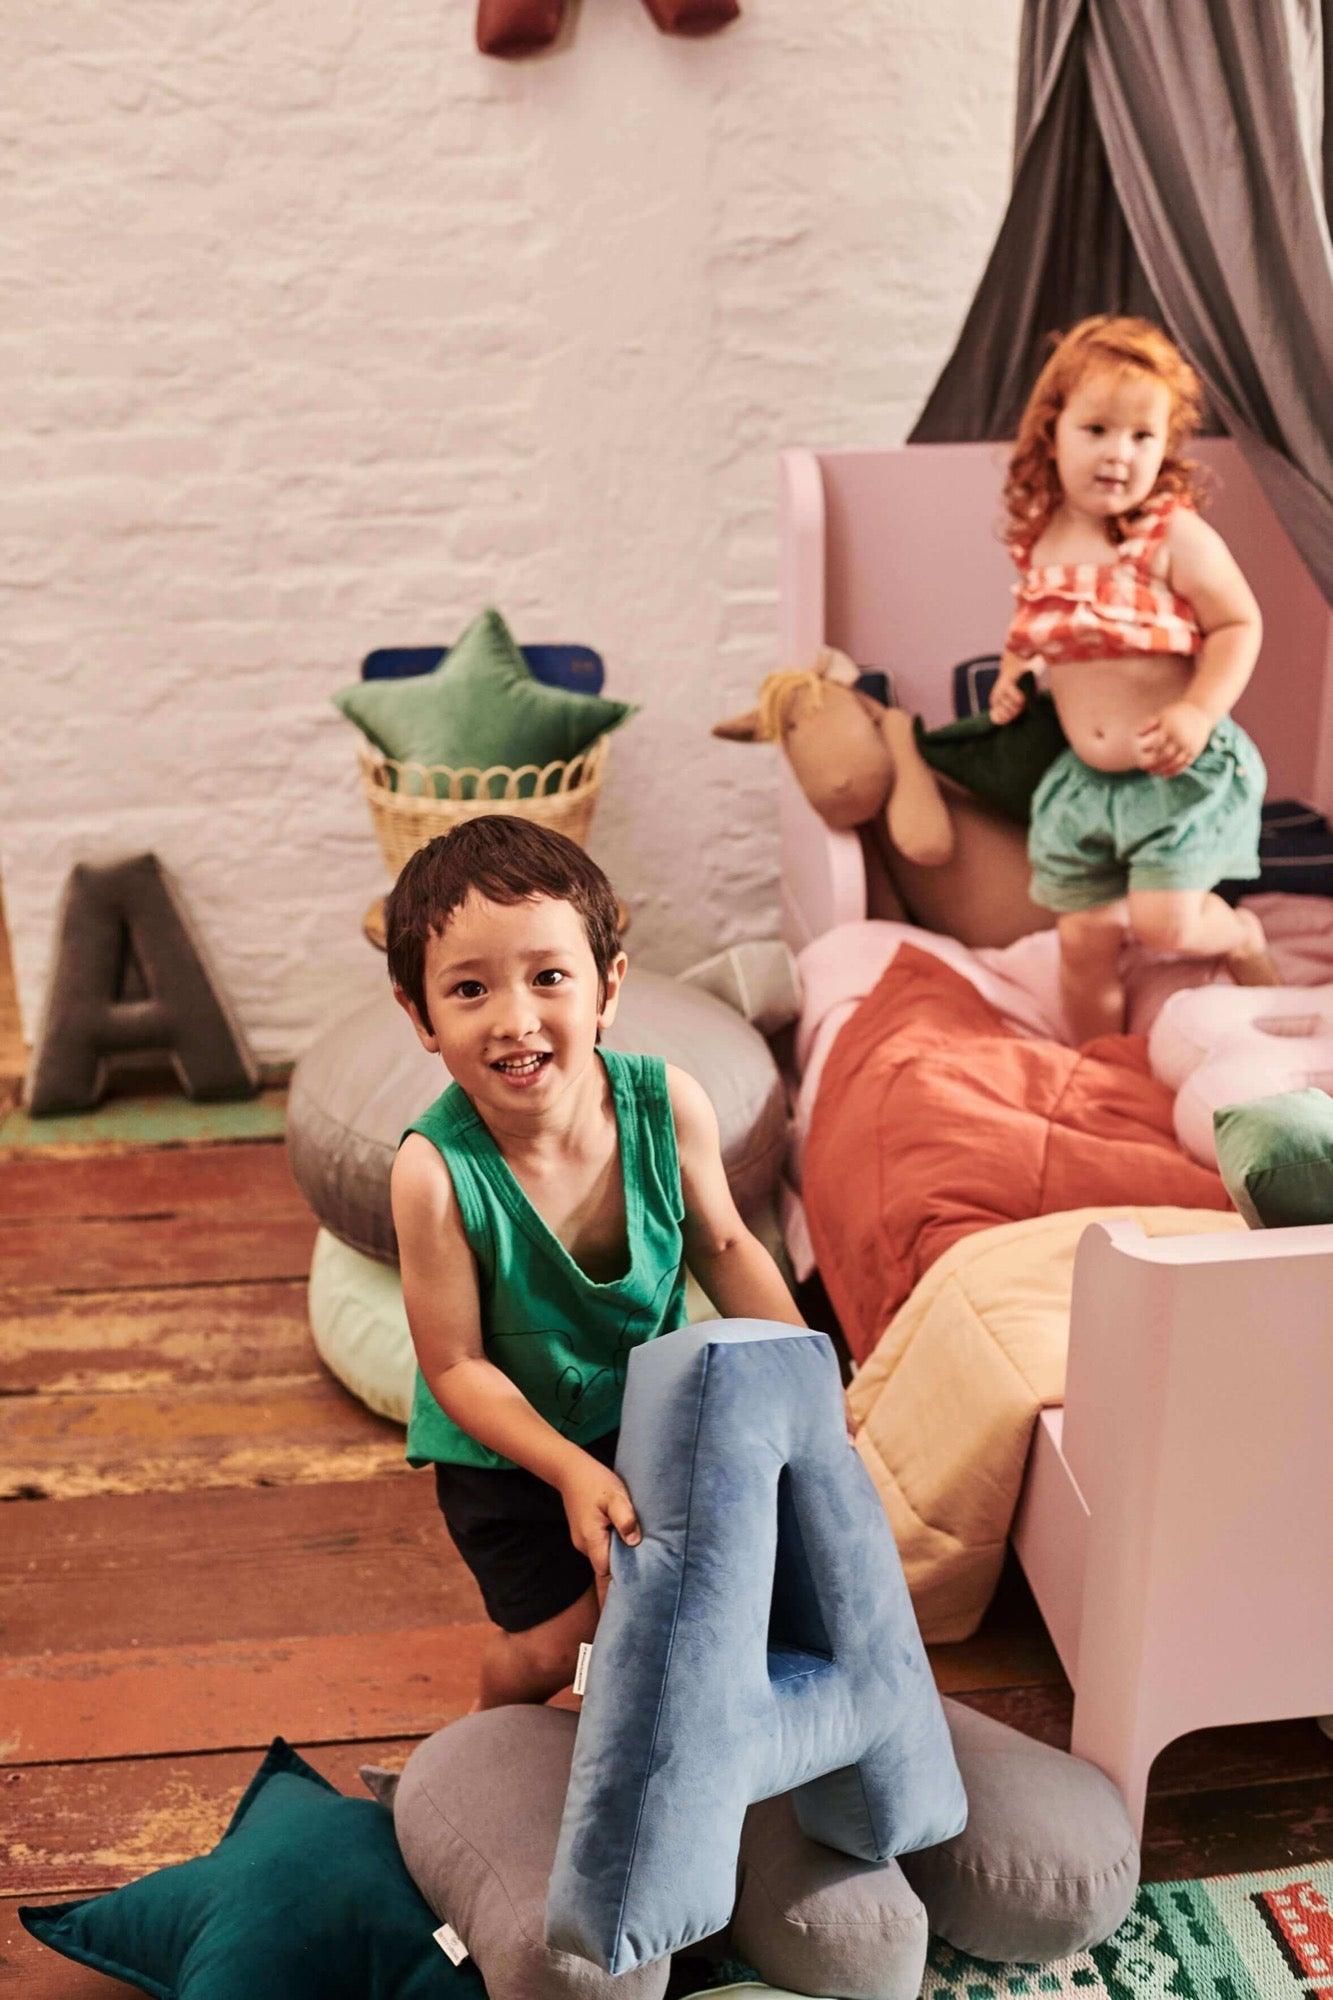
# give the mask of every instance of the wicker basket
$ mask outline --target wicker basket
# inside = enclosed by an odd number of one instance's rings
[[[485,814],[506,813],[529,819],[563,833],[581,845],[586,842],[606,766],[610,736],[604,733],[579,757],[542,766],[453,768],[392,760],[365,741],[357,747],[363,786],[379,846],[390,872],[395,878],[410,856],[438,835],[445,834],[464,821]],[[532,795],[519,796],[519,786],[536,778]],[[481,795],[463,797],[465,786]]]

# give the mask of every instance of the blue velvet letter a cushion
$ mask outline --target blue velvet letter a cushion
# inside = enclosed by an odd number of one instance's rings
[[[847,1440],[837,1362],[826,1335],[759,1321],[711,1321],[634,1349],[629,1361],[617,1466],[633,1497],[644,1534],[637,1549],[613,1544],[612,1581],[592,1657],[547,1908],[547,1941],[618,1974],[718,1931],[732,1915],[741,1825],[749,1803],[790,1791],[805,1834],[845,1853],[871,1861],[931,1846],[958,1833],[966,1819],[965,1795],[890,1531],[872,1484]]]

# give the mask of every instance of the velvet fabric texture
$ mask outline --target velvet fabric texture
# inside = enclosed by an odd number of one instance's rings
[[[635,707],[596,695],[574,694],[537,680],[499,612],[489,608],[474,619],[434,671],[400,680],[358,681],[332,697],[336,706],[388,757],[405,764],[456,770],[537,767],[520,781],[518,792],[523,798],[553,787],[547,766],[568,761],[586,752],[598,737],[622,724]],[[409,769],[399,776],[404,790],[415,794],[429,788],[424,773]],[[463,781],[460,796],[477,797],[477,778]],[[434,778],[437,795],[448,795],[448,780]]]
[[[1129,1910],[1138,1876],[1138,1848],[1120,1795],[1100,1770],[947,1698],[942,1703],[969,1803],[967,1828],[952,1840],[896,1862],[855,1861],[804,1835],[786,1796],[751,1805],[742,1834],[734,1913],[719,1945],[748,1961],[773,1988],[852,2000],[917,2000],[930,1930],[981,1959],[1041,1962],[1094,1946],[1112,1933]],[[541,1943],[542,1920],[578,1723],[568,1711],[523,1705],[468,1716],[443,1728],[414,1750],[401,1777],[366,1766],[361,1774],[378,1799],[392,1806],[401,1853],[426,1902],[461,1935],[494,2000],[662,2000],[672,1969],[665,1960],[618,1977]]]
[[[547,1942],[619,1974],[717,1932],[731,1915],[742,1826],[749,1803],[789,1791],[806,1835],[860,1859],[877,1861],[950,1838],[966,1823],[964,1791],[890,1531],[871,1484],[846,1436],[837,1361],[826,1335],[758,1321],[716,1321],[668,1335],[630,1354],[617,1462],[644,1529],[638,1548],[612,1542],[612,1584],[594,1648],[548,1903]]]
[[[452,1967],[433,1938],[435,1919],[411,1879],[397,1847],[390,1812],[370,1800],[344,1798],[280,1738],[274,1740],[218,1845],[207,1855],[169,1867],[108,1893],[53,1906],[20,1908],[19,1918],[30,1933],[72,1961],[131,1984],[160,2000],[346,2000],[487,2000],[475,1966]]]
[[[1024,709],[1012,722],[998,726],[985,711],[926,732],[917,722],[917,744],[926,763],[1020,825],[1028,825],[1032,793],[1053,762],[1068,746],[1051,698],[1039,690],[1033,674],[1022,675],[1019,684],[1027,700]]]
[[[1325,1224],[1333,1220],[1333,1098],[1325,1089],[1312,1086],[1217,1109],[1213,1115],[1218,1160],[1224,1182],[1240,1214],[1252,1229]]]
[[[1112,1781],[1094,1765],[1029,1737],[960,1702],[943,1703],[969,1799],[969,1824],[963,1834],[926,1852],[905,1856],[901,1871],[928,1911],[931,1930],[959,1949],[989,1961],[1052,1962],[1103,1943],[1129,1914],[1139,1879],[1139,1847],[1125,1805]]]
[[[400,1853],[411,1876],[438,1919],[448,1922],[467,1948],[491,2000],[664,2000],[671,1968],[665,1960],[615,1979],[583,1958],[552,1947],[542,1940],[546,1900],[565,1799],[576,1719],[564,1710],[525,1704],[463,1716],[415,1747],[399,1777],[367,1766],[360,1773],[378,1800],[391,1805]]]
[[[195,1100],[248,1099],[260,1088],[260,1073],[240,1022],[213,973],[179,892],[155,855],[145,854],[103,865],[77,863],[68,877],[58,921],[59,940],[25,1089],[27,1109],[35,1117],[87,1109],[99,1103],[119,1057],[152,1051],[171,1063],[183,1091]]]

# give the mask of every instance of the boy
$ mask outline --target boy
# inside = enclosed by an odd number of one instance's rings
[[[684,1323],[685,1262],[723,1315],[805,1324],[771,1258],[740,1220],[723,1173],[715,1112],[698,1083],[657,1058],[620,1055],[597,1046],[614,1017],[628,960],[619,945],[616,904],[604,873],[569,839],[516,816],[484,815],[431,842],[407,862],[386,904],[388,964],[395,991],[425,1049],[440,1055],[454,1082],[404,1135],[390,1183],[406,1307],[419,1370],[406,1450],[412,1464],[434,1463],[439,1504],[456,1545],[477,1580],[494,1627],[484,1654],[477,1708],[546,1699],[571,1681],[579,1645],[594,1633],[613,1531],[631,1546],[641,1539],[631,1497],[612,1469],[629,1350]]]

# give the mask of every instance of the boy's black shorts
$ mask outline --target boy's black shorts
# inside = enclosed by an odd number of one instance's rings
[[[555,1617],[575,1603],[595,1579],[590,1563],[572,1544],[563,1503],[557,1489],[525,1470],[438,1463],[434,1466],[438,1502],[453,1542],[479,1585],[490,1620],[507,1632],[522,1632]],[[613,1465],[619,1429],[582,1447],[603,1464]]]

